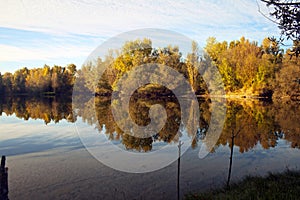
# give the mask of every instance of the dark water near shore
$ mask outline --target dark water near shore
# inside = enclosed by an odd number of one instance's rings
[[[180,139],[175,136],[180,126],[181,115],[179,109],[189,109],[179,105],[177,99],[167,98],[142,98],[138,99],[132,98],[130,102],[130,115],[134,122],[142,126],[149,124],[150,120],[148,115],[150,106],[158,103],[164,107],[168,116],[166,124],[162,130],[152,137],[144,138],[136,138],[123,132],[115,122],[111,109],[110,99],[106,97],[100,97],[72,102],[72,98],[44,98],[15,97],[13,98],[1,98],[0,103],[1,114],[0,119],[0,154],[7,156],[7,167],[9,167],[9,199],[176,199],[178,195],[182,198],[184,194],[196,191],[203,191],[223,186],[228,182],[234,182],[242,179],[248,175],[266,175],[270,172],[281,172],[288,169],[297,170],[300,166],[300,103],[292,101],[276,102],[266,102],[254,100],[225,100],[226,115],[222,133],[208,155],[201,159],[197,156],[201,146],[205,142],[212,117],[219,117],[212,114],[211,100],[198,99],[200,114],[198,128],[195,133],[191,133],[190,147],[181,158],[179,167],[177,161],[159,170],[147,173],[128,173],[115,170],[101,163],[92,156],[81,142],[82,127],[91,127],[95,134],[103,135],[124,151],[139,153],[153,152],[161,146],[170,144],[177,145]],[[89,137],[88,128],[85,136]]]

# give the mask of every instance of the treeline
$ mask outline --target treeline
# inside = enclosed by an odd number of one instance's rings
[[[219,42],[214,38],[208,38],[205,49],[219,70],[225,85],[225,89],[227,93],[250,95],[255,95],[268,97],[275,96],[275,97],[290,96],[294,93],[298,92],[299,83],[298,79],[300,71],[299,68],[299,59],[292,53],[293,49],[289,49],[284,53],[279,41],[274,38],[265,38],[260,46],[259,46],[257,42],[251,42],[243,37],[239,40],[228,43],[227,41]]]
[[[25,97],[10,97],[0,98],[0,113],[7,115],[13,115],[24,120],[35,119],[43,120],[45,124],[52,123],[57,123],[65,120],[73,123],[80,117],[85,122],[96,127],[100,132],[104,131],[108,138],[115,141],[120,141],[128,149],[134,149],[140,151],[148,151],[152,149],[154,141],[159,141],[167,143],[178,142],[178,137],[175,137],[180,126],[182,108],[176,98],[162,98],[157,100],[146,98],[134,98],[130,102],[130,113],[134,121],[142,126],[146,125],[150,122],[149,113],[149,108],[154,104],[158,103],[166,108],[168,118],[163,129],[153,136],[148,138],[137,138],[126,133],[120,129],[114,119],[110,98],[106,97],[99,97],[93,98],[86,102],[80,101],[72,103],[72,98],[58,97],[43,98]],[[300,139],[298,123],[300,115],[299,111],[300,105],[296,102],[288,101],[269,103],[271,102],[253,101],[234,101],[228,100],[226,112],[226,118],[222,132],[214,150],[220,145],[229,146],[233,145],[239,148],[240,153],[246,152],[254,148],[259,144],[264,149],[275,147],[278,143],[282,139],[288,143],[291,148],[300,148]],[[194,149],[202,142],[207,133],[211,118],[211,108],[209,100],[204,98],[199,100],[199,108],[200,112],[199,121],[199,129],[195,132],[187,132],[192,139],[194,134],[197,136],[191,141],[191,145]],[[235,135],[234,144],[232,144],[232,136]]]
[[[292,148],[300,148],[300,138],[298,125],[300,105],[296,102],[290,101],[272,102],[244,100],[227,100],[226,116],[223,130],[212,152],[221,146],[231,147],[233,145],[238,148],[241,153],[248,152],[259,145],[264,149],[268,149],[277,146],[279,141],[283,140]],[[97,97],[84,103],[76,104],[74,108],[78,111],[78,115],[87,123],[91,125],[95,125],[100,132],[104,132],[110,140],[119,141],[128,149],[134,149],[138,151],[148,151],[152,149],[155,141],[159,141],[167,143],[178,143],[178,137],[175,137],[180,126],[181,118],[181,107],[175,98],[161,98],[157,100],[146,98],[135,98],[135,92],[130,102],[130,115],[135,122],[142,126],[149,124],[149,108],[154,104],[159,104],[166,108],[168,118],[163,129],[153,136],[146,138],[137,138],[127,133],[120,129],[114,119],[110,98],[104,97]],[[198,130],[194,132],[187,132],[192,139],[190,147],[195,148],[200,144],[203,143],[203,139],[207,134],[211,118],[211,105],[208,99],[203,98],[199,99],[199,109],[200,113]],[[232,143],[232,137],[234,137],[234,143]]]
[[[208,94],[207,83],[204,82],[203,77],[199,74],[199,70],[203,72],[208,71],[205,75],[210,79],[216,79],[213,76],[212,66],[215,65],[221,74],[220,80],[214,80],[215,82],[224,83],[225,90],[228,95],[234,95],[268,97],[274,97],[291,96],[298,92],[298,88],[300,84],[299,78],[300,72],[299,67],[300,65],[298,57],[292,55],[292,49],[288,49],[284,53],[279,41],[274,38],[265,38],[260,46],[256,41],[250,41],[242,37],[241,39],[229,42],[225,41],[219,42],[214,38],[209,38],[204,49],[204,53],[200,51],[195,41],[191,44],[191,52],[183,55],[178,46],[170,46],[159,48],[152,47],[152,41],[149,39],[130,41],[126,42],[121,49],[108,52],[105,58],[99,58],[83,65],[81,69],[76,70],[76,66],[72,64],[65,67],[58,66],[50,67],[46,65],[42,68],[30,69],[24,68],[19,70],[14,73],[6,73],[0,76],[0,93],[5,95],[26,93],[31,94],[39,94],[44,93],[55,94],[71,94],[76,79],[75,91],[87,91],[91,94],[110,96],[113,90],[118,91],[122,91],[122,86],[117,84],[122,76],[136,67],[145,64],[160,64],[165,65],[181,73],[188,81],[196,94]],[[157,94],[162,95],[167,91],[162,87],[156,87],[150,85],[145,88],[149,91],[153,90]],[[178,84],[178,80],[164,73],[164,78],[175,85]]]
[[[75,122],[77,118],[73,115],[72,104],[72,97],[57,97],[37,98],[29,96],[25,96],[20,97],[16,96],[11,96],[9,97],[0,98],[0,116],[4,114],[8,116],[13,115],[21,119],[25,120],[34,119],[38,119],[42,120],[47,124],[52,122],[57,123],[62,120],[66,120],[69,122]]]
[[[66,67],[56,66],[51,67],[47,65],[41,68],[28,69],[25,67],[12,73],[7,72],[2,75],[0,73],[0,94],[4,95],[9,96],[17,94],[28,94],[32,95],[47,94],[53,95],[64,94],[72,94],[73,85],[75,81],[76,67],[74,64],[71,64]]]
[[[219,81],[224,83],[226,93],[229,95],[235,95],[265,97],[275,97],[290,96],[298,92],[300,70],[299,69],[299,59],[291,53],[292,49],[288,49],[284,53],[279,41],[274,38],[265,38],[260,46],[256,41],[250,41],[243,37],[238,40],[227,42],[228,41],[219,42],[213,37],[208,39],[202,55],[195,41],[192,44],[191,52],[183,56],[178,47],[174,46],[170,46],[162,48],[153,48],[151,40],[147,39],[126,42],[122,48],[114,58],[111,51],[104,60],[99,58],[95,63],[90,62],[83,66],[78,75],[81,83],[91,91],[97,94],[104,95],[110,94],[114,90],[120,90],[116,84],[121,77],[135,67],[143,64],[154,63],[162,64],[171,67],[184,75],[194,90],[196,94],[208,94],[207,86],[198,71],[209,70],[213,64],[217,67],[222,77]],[[105,70],[102,77],[98,77],[99,72]]]
[[[125,73],[130,71],[136,67],[145,64],[159,64],[167,66],[183,74],[189,81],[196,94],[203,94],[206,90],[206,85],[198,71],[198,69],[202,63],[198,47],[195,41],[192,44],[192,51],[184,58],[178,46],[170,46],[159,48],[153,48],[151,39],[138,40],[126,42],[121,49],[114,54],[114,52],[109,52],[107,56],[103,59],[99,58],[96,62],[90,62],[83,65],[81,70],[78,71],[78,81],[79,85],[84,86],[94,93],[101,95],[109,95],[113,90],[122,91],[119,84],[117,85],[118,81]],[[172,83],[177,84],[175,78],[164,73],[164,77]],[[163,87],[155,89],[161,96],[167,91]],[[150,84],[150,88],[156,88]],[[104,74],[100,77],[98,75],[100,74]],[[161,71],[156,73],[162,73]]]

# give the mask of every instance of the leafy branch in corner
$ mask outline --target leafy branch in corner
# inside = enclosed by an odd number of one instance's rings
[[[291,56],[295,55],[297,58],[300,54],[300,1],[294,0],[261,0],[262,2],[266,4],[267,7],[271,9],[269,14],[273,19],[267,18],[269,19],[273,22],[276,23],[281,31],[282,36],[285,36],[288,40],[292,40],[293,42],[293,47],[290,53]],[[259,12],[261,13],[260,10],[259,8]],[[263,15],[266,17],[264,14]]]

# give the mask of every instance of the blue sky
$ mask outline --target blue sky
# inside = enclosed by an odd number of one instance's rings
[[[279,36],[279,30],[275,25],[258,12],[258,5],[266,15],[268,11],[265,5],[255,0],[185,0],[160,0],[142,0],[138,1],[130,0],[72,0],[68,1],[58,0],[26,0],[20,1],[14,0],[10,1],[0,0],[0,73],[8,71],[12,72],[21,67],[42,67],[45,63],[51,66],[55,64],[64,66],[74,62],[79,68],[92,51],[103,42],[112,37],[124,32],[145,28],[159,28],[178,32],[196,41],[203,47],[207,38],[214,35],[219,41],[239,39],[241,36],[261,42],[264,37],[271,36]]]

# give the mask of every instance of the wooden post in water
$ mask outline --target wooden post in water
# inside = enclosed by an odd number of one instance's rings
[[[181,151],[181,147],[183,143],[179,140],[178,149],[178,164],[177,168],[178,166],[177,171],[177,200],[181,199],[180,198],[180,163]]]
[[[227,183],[227,189],[230,189],[230,185],[231,173],[232,169],[233,155],[235,141],[235,137],[237,137],[242,130],[242,128],[240,128],[235,134],[234,128],[232,131],[231,141],[230,156],[229,170],[228,174]]]
[[[233,133],[233,130],[232,132],[231,142],[230,157],[229,170],[228,174],[227,183],[227,189],[230,189],[230,182],[232,167],[233,154],[234,148],[234,137],[235,137]]]
[[[1,159],[0,174],[0,200],[8,200],[8,168],[5,167],[6,157],[4,156],[3,155]]]

